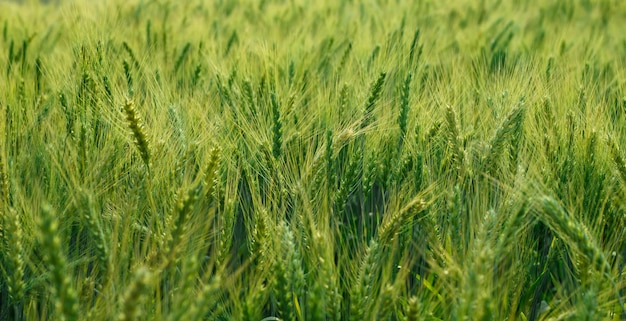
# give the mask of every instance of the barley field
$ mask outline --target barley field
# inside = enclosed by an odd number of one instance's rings
[[[299,320],[430,320],[625,320],[626,314],[626,2],[617,0],[455,1],[361,0],[102,0],[4,1],[0,2],[0,320]]]

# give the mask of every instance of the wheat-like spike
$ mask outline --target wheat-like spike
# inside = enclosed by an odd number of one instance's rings
[[[342,299],[339,289],[339,283],[336,266],[334,263],[334,255],[332,250],[328,245],[328,240],[327,235],[319,232],[313,232],[313,243],[317,249],[316,253],[318,254],[317,261],[317,276],[311,284],[311,288],[307,292],[312,314],[310,320],[340,320]]]
[[[271,93],[272,115],[273,125],[272,129],[273,137],[272,154],[275,159],[277,159],[281,156],[282,152],[282,148],[283,140],[282,142],[283,131],[282,126],[283,128],[282,121],[280,116],[280,112],[278,99],[275,93]]]
[[[228,259],[233,241],[233,237],[234,227],[236,219],[236,204],[233,198],[225,201],[223,215],[221,215],[221,223],[219,237],[219,247],[217,256],[217,260],[216,264],[218,265],[225,263]]]
[[[446,121],[448,132],[447,142],[450,150],[452,159],[451,161],[457,171],[462,167],[463,159],[463,154],[461,150],[460,141],[460,132],[458,124],[457,119],[456,113],[452,107],[453,106],[446,106]]]
[[[175,221],[171,231],[171,239],[168,248],[170,253],[168,258],[172,261],[178,250],[178,247],[181,241],[185,236],[187,228],[187,224],[197,198],[196,189],[191,189],[185,193],[181,193],[181,197],[176,206]]]
[[[44,256],[44,260],[50,273],[55,303],[56,310],[65,320],[72,321],[78,320],[79,316],[79,306],[77,294],[71,283],[71,280],[66,271],[67,266],[65,254],[63,252],[61,239],[58,234],[59,223],[50,205],[42,205],[41,214],[41,218],[39,223],[40,243]]]
[[[35,61],[35,90],[37,96],[41,93],[42,89],[43,70],[41,58],[37,57]]]
[[[188,293],[193,295],[187,296],[172,296],[172,305],[178,307],[170,313],[167,319],[168,321],[187,320],[188,318],[185,314],[189,312],[193,304],[197,299],[195,291],[195,287],[198,277],[199,268],[200,266],[198,258],[196,255],[189,255],[180,265],[180,280],[178,283],[176,288],[179,293]]]
[[[514,137],[519,134],[522,125],[525,109],[524,105],[519,105],[512,110],[507,116],[501,125],[497,128],[496,132],[489,145],[489,149],[484,159],[484,164],[486,172],[491,173],[495,170],[498,157],[499,157],[503,150],[507,139]]]
[[[569,244],[577,249],[588,259],[592,266],[602,273],[610,271],[610,265],[603,253],[594,240],[589,234],[584,226],[573,217],[569,216],[563,208],[552,197],[544,196],[539,199],[540,210],[548,216],[540,217],[559,237],[567,241]]]
[[[6,69],[6,75],[9,76],[11,72],[12,68],[12,64],[15,59],[14,56],[14,45],[15,47],[14,41],[12,38],[9,45],[8,53],[8,57]]]
[[[341,213],[345,210],[346,205],[348,201],[348,198],[353,190],[358,179],[360,171],[359,166],[359,162],[352,160],[348,164],[346,171],[341,180],[340,184],[339,189],[335,195],[334,200],[334,204],[338,212]]]
[[[395,301],[397,295],[393,285],[389,284],[383,286],[380,292],[380,301],[378,311],[377,311],[375,320],[388,320],[392,319],[392,315]]]
[[[174,69],[174,73],[177,73],[180,68],[186,59],[186,58],[188,55],[191,47],[191,43],[189,42],[187,42],[185,46],[184,46],[175,63]]]
[[[128,123],[129,128],[130,128],[135,139],[135,144],[145,165],[150,169],[150,151],[148,139],[143,126],[142,121],[140,117],[137,113],[134,107],[132,100],[128,100],[124,105],[124,109]]]
[[[410,89],[412,78],[412,74],[413,73],[409,72],[406,78],[402,88],[400,104],[400,112],[398,117],[398,121],[401,134],[401,141],[403,141],[406,135],[407,129],[407,123],[409,107]]]
[[[255,113],[257,107],[256,106],[256,100],[254,95],[254,91],[250,80],[249,79],[245,79],[242,84],[242,91],[243,97],[245,100],[246,105],[247,103],[247,108],[253,113]]]
[[[614,139],[611,135],[607,134],[606,139],[616,170],[620,178],[623,185],[626,186],[626,163],[617,144]]]
[[[377,80],[372,84],[370,91],[370,95],[366,104],[365,107],[363,118],[361,125],[361,128],[365,128],[367,126],[371,123],[372,114],[375,106],[381,95],[383,87],[386,77],[386,72],[381,72]]]
[[[216,146],[211,149],[210,153],[210,157],[204,175],[204,182],[206,190],[205,197],[209,200],[215,197],[216,188],[218,184],[218,176],[219,172],[218,170],[220,159],[221,150],[219,146]]]
[[[414,62],[418,61],[421,56],[423,49],[423,45],[418,46],[419,41],[420,37],[420,30],[419,28],[415,31],[414,36],[410,47],[409,58],[409,64],[411,67],[414,63]]]
[[[280,242],[274,263],[275,279],[275,291],[279,315],[283,320],[296,320],[297,310],[293,303],[298,303],[299,299],[303,292],[305,284],[304,271],[303,273],[300,255],[295,245],[293,233],[286,223],[282,222],[279,227],[280,238]]]
[[[218,304],[222,285],[221,277],[218,275],[214,275],[206,284],[202,285],[199,293],[190,308],[180,320],[200,320],[204,319],[207,312],[212,310]]]
[[[391,242],[398,233],[401,228],[406,225],[407,222],[416,215],[424,210],[427,204],[422,198],[416,198],[410,202],[402,209],[391,214],[385,216],[378,231],[379,233],[379,242],[383,245],[391,244]]]
[[[406,321],[418,321],[420,320],[419,316],[421,309],[420,305],[420,301],[414,296],[413,296],[409,299],[408,304],[408,306],[406,314]]]
[[[112,275],[113,269],[107,236],[95,209],[94,210],[93,197],[86,191],[82,191],[79,200],[79,207],[82,219],[86,224],[87,229],[96,250],[97,257],[101,271],[102,278],[101,285],[104,286],[108,281]]]
[[[124,74],[127,82],[128,92],[129,97],[133,97],[134,93],[133,79],[132,77],[130,65],[125,59],[123,63]]]
[[[237,30],[234,30],[227,42],[226,47],[224,51],[224,56],[226,57],[234,45],[239,42],[239,38],[237,32]]]
[[[254,227],[251,232],[251,236],[249,244],[250,253],[257,261],[257,266],[260,268],[265,266],[265,264],[269,263],[271,256],[270,249],[271,245],[270,240],[271,242],[271,228],[267,211],[263,208],[256,218]]]
[[[372,289],[379,269],[381,250],[378,242],[372,239],[365,253],[365,255],[360,265],[358,273],[350,293],[350,320],[353,321],[367,320],[373,302]]]
[[[130,46],[125,40],[122,44],[124,49],[128,54],[134,67],[138,70],[140,70],[140,66],[139,61],[138,61],[134,52]]]
[[[143,308],[142,306],[149,293],[150,285],[152,281],[153,275],[147,267],[139,267],[134,273],[133,281],[127,288],[121,301],[121,310],[117,317],[117,321],[123,321],[140,320],[142,316]]]
[[[9,198],[9,181],[7,175],[7,171],[5,167],[5,163],[3,158],[0,154],[0,204],[8,204],[10,203]]]
[[[346,64],[347,63],[353,48],[352,42],[349,42],[347,46],[343,53],[338,66],[337,69],[338,72],[341,72],[344,68]]]
[[[493,247],[491,235],[498,219],[495,211],[489,211],[482,222],[478,223],[478,233],[475,241],[468,256],[471,260],[463,279],[464,286],[461,289],[459,304],[459,308],[456,312],[455,318],[460,320],[474,317],[478,320],[488,320],[493,319],[494,300],[490,296],[492,289],[489,282],[485,282],[493,273],[491,268],[495,255]]]
[[[8,291],[13,302],[20,302],[24,297],[25,286],[24,281],[24,268],[25,268],[23,256],[23,241],[22,224],[19,216],[13,208],[9,208],[5,213],[4,224],[5,222],[5,229],[2,234],[6,245],[6,251],[5,255],[8,262],[5,267],[8,279]]]

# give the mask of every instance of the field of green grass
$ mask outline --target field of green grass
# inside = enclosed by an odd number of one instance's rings
[[[521,320],[626,320],[626,32],[626,2],[618,0],[457,1],[351,0],[77,0],[0,2],[0,320],[299,320]]]

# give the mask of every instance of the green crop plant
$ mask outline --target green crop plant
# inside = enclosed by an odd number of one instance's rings
[[[44,0],[0,1],[0,320],[336,320],[621,320],[626,318],[626,58],[626,3],[612,0],[578,1],[544,0],[529,1],[245,0]]]

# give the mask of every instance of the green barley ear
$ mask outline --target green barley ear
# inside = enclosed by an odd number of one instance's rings
[[[123,42],[123,47],[124,49],[128,54],[134,67],[138,70],[140,69],[140,66],[138,61],[132,49],[126,41]]]
[[[22,224],[19,216],[13,208],[9,208],[5,212],[4,222],[5,224],[2,236],[6,245],[6,252],[4,255],[7,260],[5,267],[8,280],[8,292],[13,302],[19,302],[23,299],[25,287],[24,280],[24,269],[25,267],[23,257],[23,242]]]
[[[131,70],[129,63],[125,60],[124,59],[123,64],[124,74],[125,76],[128,88],[128,95],[129,97],[133,97],[134,93],[133,81],[132,77]]]
[[[153,276],[149,269],[145,267],[140,267],[135,271],[132,283],[128,287],[125,292],[121,302],[122,308],[116,320],[122,321],[141,320],[143,308],[142,306],[146,298],[148,297]]]
[[[67,98],[63,92],[59,92],[58,95],[59,102],[63,111],[65,115],[66,121],[66,129],[67,135],[73,137],[74,135],[75,114],[68,104]]]
[[[410,86],[412,79],[412,74],[413,73],[409,72],[406,78],[402,88],[400,109],[400,113],[398,119],[401,135],[401,142],[403,141],[406,135],[407,129],[407,121],[408,117],[409,105]]]
[[[218,175],[218,168],[220,157],[221,149],[217,146],[211,149],[209,162],[206,168],[204,175],[204,182],[206,190],[205,194],[206,200],[211,200],[215,195],[217,185]]]
[[[222,283],[221,277],[219,275],[215,275],[205,284],[201,286],[201,288],[197,296],[193,302],[190,308],[180,320],[202,320],[206,317],[206,313],[212,310],[217,305],[219,301]]]
[[[233,236],[234,228],[236,220],[236,203],[233,198],[225,201],[223,215],[220,215],[219,239],[218,243],[219,247],[217,255],[217,260],[216,264],[219,265],[224,263],[228,260],[231,253],[231,248],[233,241]]]
[[[451,154],[451,164],[454,166],[455,170],[460,171],[463,163],[463,154],[461,150],[460,137],[460,132],[457,120],[457,116],[455,110],[450,106],[446,106],[446,120],[448,132],[447,140],[448,144]]]
[[[14,40],[12,39],[9,46],[8,53],[8,57],[6,69],[6,75],[9,76],[11,72],[12,68],[12,64],[14,60]]]
[[[191,189],[185,193],[182,193],[181,197],[176,206],[175,221],[172,229],[170,242],[168,247],[169,251],[169,258],[173,259],[175,256],[182,239],[184,238],[187,229],[187,225],[197,197],[196,191],[195,189]]]
[[[335,167],[333,155],[333,130],[328,130],[326,134],[326,142],[325,155],[324,153],[325,159],[325,166],[327,185],[330,189],[335,187],[334,183],[336,178]]]
[[[617,144],[614,139],[611,135],[606,135],[606,139],[613,161],[614,165],[623,185],[626,186],[626,162],[622,156],[621,152]]]
[[[140,117],[136,111],[133,104],[132,100],[128,100],[124,106],[124,110],[128,124],[129,128],[130,128],[135,139],[135,144],[138,150],[143,161],[149,170],[150,166],[150,153],[148,144],[148,140]]]
[[[111,103],[113,103],[113,96],[112,87],[111,83],[109,79],[106,75],[103,75],[102,78],[102,85],[108,101],[106,102]]]
[[[298,306],[295,305],[299,303],[299,298],[303,295],[305,284],[305,279],[302,267],[302,260],[299,252],[296,247],[293,233],[286,223],[282,222],[278,230],[281,234],[277,257],[274,262],[274,280],[275,292],[279,316],[284,320],[296,320],[300,319]]]
[[[407,226],[407,222],[416,215],[423,211],[426,207],[427,203],[421,198],[416,198],[410,202],[402,209],[392,214],[388,214],[384,217],[380,227],[379,228],[379,239],[382,244],[390,244],[403,226]]]
[[[334,259],[333,249],[328,246],[328,236],[324,233],[314,231],[312,236],[313,242],[317,256],[315,264],[317,273],[316,278],[310,283],[310,287],[307,291],[307,302],[310,302],[311,313],[310,320],[341,320],[341,305],[342,301],[341,292],[339,284],[339,276]]]
[[[351,194],[355,187],[356,182],[357,183],[361,173],[361,170],[359,166],[359,162],[355,160],[350,160],[348,164],[345,172],[341,178],[340,184],[339,188],[336,193],[333,201],[335,206],[335,210],[339,213],[343,213],[348,203],[350,194]]]
[[[238,43],[239,41],[237,30],[234,30],[227,42],[226,47],[224,51],[224,56],[226,57],[234,45]]]
[[[518,139],[521,132],[524,117],[525,109],[524,105],[519,105],[512,110],[507,116],[501,125],[498,127],[494,136],[490,142],[488,151],[484,158],[485,172],[493,174],[493,173],[497,167],[497,160],[503,151],[506,144],[505,144],[508,139],[512,139],[514,140]]]
[[[41,218],[39,222],[40,245],[44,254],[44,260],[50,273],[51,282],[56,311],[64,319],[70,321],[78,320],[79,312],[79,305],[76,291],[73,287],[67,268],[66,258],[62,248],[62,242],[58,232],[59,223],[50,205],[42,205],[41,214]]]
[[[417,29],[414,35],[411,45],[409,55],[409,66],[413,66],[415,64],[414,63],[418,62],[420,58],[423,51],[423,44],[418,47],[420,36],[420,29]]]
[[[372,84],[369,97],[364,111],[363,120],[361,124],[361,128],[365,128],[367,126],[371,123],[372,114],[375,106],[381,95],[383,87],[386,77],[386,73],[382,72],[379,76],[377,80]]]
[[[191,83],[192,87],[196,87],[201,80],[201,76],[203,69],[201,64],[197,64],[193,72],[193,75],[191,79]]]
[[[395,288],[392,284],[387,284],[381,288],[380,295],[379,304],[376,315],[375,320],[391,320],[393,315],[393,310],[397,295]]]
[[[185,46],[184,46],[175,63],[174,70],[175,74],[177,72],[185,61],[188,55],[191,48],[191,43],[189,42],[187,42]]]
[[[35,63],[34,70],[35,68],[35,92],[37,96],[41,93],[42,89],[43,74],[43,70],[42,63],[40,57],[37,57]]]
[[[567,213],[556,200],[548,196],[544,196],[539,199],[540,210],[546,215],[539,217],[562,239],[575,248],[579,250],[581,254],[585,257],[592,266],[602,273],[610,271],[611,268],[603,253],[593,238],[589,234],[585,227],[573,217],[567,214]]]
[[[0,155],[0,204],[8,204],[10,203],[9,196],[9,183],[5,166],[5,163],[2,155]]]
[[[350,292],[350,321],[359,321],[369,319],[370,310],[374,302],[372,295],[373,286],[376,281],[378,269],[379,268],[381,251],[378,242],[372,239],[361,262],[357,276]]]
[[[102,222],[95,209],[92,195],[85,191],[81,191],[79,198],[79,210],[81,213],[81,217],[87,228],[91,241],[95,248],[97,259],[99,264],[100,274],[102,279],[100,285],[104,286],[112,275],[112,270],[113,266],[111,260],[109,245],[107,238],[108,233],[102,225]]]
[[[279,104],[278,99],[275,93],[272,93],[271,96],[273,126],[272,129],[273,137],[272,154],[276,160],[281,156],[282,152],[282,137],[283,133],[282,124],[282,120],[280,119],[280,115]]]
[[[146,48],[151,48],[153,40],[152,39],[152,23],[150,19],[148,19],[148,21],[146,23]]]
[[[548,81],[550,81],[552,77],[552,74],[554,62],[554,57],[550,57],[547,64],[545,74],[547,82]]]
[[[406,321],[419,321],[421,317],[419,317],[421,309],[419,300],[414,296],[413,296],[409,299],[408,304],[408,306],[406,314]]]
[[[337,68],[338,72],[341,72],[346,64],[350,56],[353,46],[351,42],[350,41],[345,49],[338,66]]]

